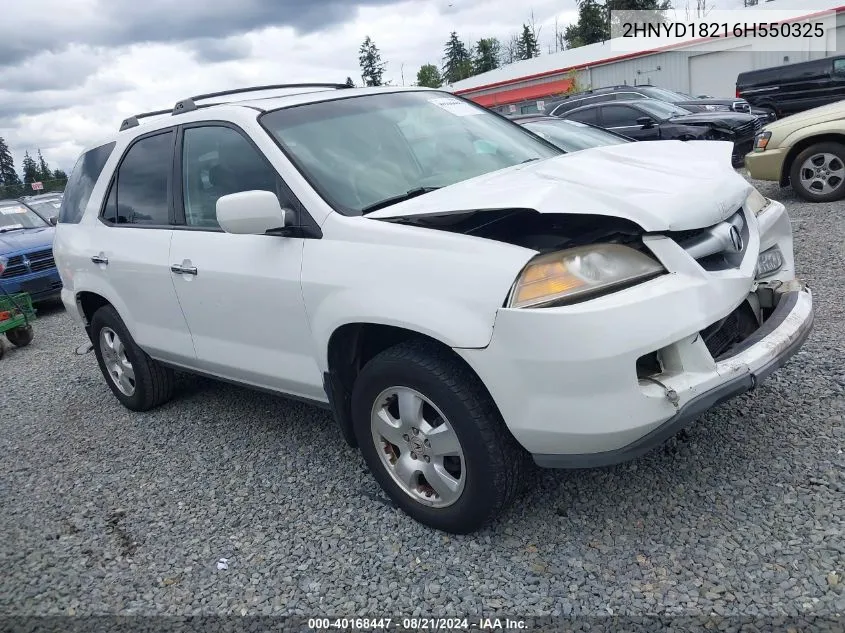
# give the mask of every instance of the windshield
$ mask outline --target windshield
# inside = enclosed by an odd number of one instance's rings
[[[483,108],[441,92],[421,91],[376,94],[314,103],[273,111],[261,117],[262,124],[282,147],[307,179],[334,208],[348,215],[359,215],[380,203],[384,205],[484,174],[530,161],[560,155],[557,150],[529,134],[518,126]]]
[[[671,103],[680,103],[692,99],[688,95],[664,89],[662,88],[650,87],[643,89],[643,92],[655,99]]]
[[[661,101],[651,99],[638,101],[637,105],[658,120],[664,120],[676,116],[691,114],[689,110]]]
[[[525,123],[524,126],[567,152],[572,152],[596,147],[620,144],[628,142],[626,139],[603,130],[589,126],[579,122],[570,120],[561,120],[557,121],[533,121]]]
[[[36,202],[32,201],[29,202],[29,206],[45,219],[57,216],[61,207],[61,200],[58,198],[50,200],[44,200]]]
[[[48,224],[30,209],[21,204],[14,204],[12,205],[0,205],[0,232],[32,228],[42,228]]]

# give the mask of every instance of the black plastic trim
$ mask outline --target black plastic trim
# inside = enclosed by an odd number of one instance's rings
[[[330,410],[330,404],[319,400],[297,395],[243,382],[233,379],[222,377],[213,373],[186,367],[180,364],[167,361],[156,358],[156,362],[182,373],[211,379],[236,386],[268,394],[314,406],[321,409],[326,410]]]
[[[782,366],[799,350],[810,334],[813,324],[813,314],[803,323],[796,337],[770,361],[756,371],[743,374],[690,400],[671,418],[644,436],[624,447],[610,451],[591,454],[532,454],[534,461],[539,467],[573,469],[608,466],[631,460],[641,456],[661,445],[710,409],[757,386],[777,369]],[[746,349],[769,334],[785,320],[797,303],[800,290],[784,294],[776,309],[760,329],[746,341],[755,340],[733,351],[734,355]]]
[[[329,406],[333,413],[334,418],[340,428],[343,438],[351,448],[358,448],[358,443],[354,431],[351,417],[349,404],[351,396],[344,388],[342,382],[338,376],[330,372],[324,372],[323,385],[329,401]]]

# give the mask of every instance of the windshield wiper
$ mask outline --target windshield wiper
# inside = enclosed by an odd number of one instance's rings
[[[0,228],[0,233],[4,233],[18,230],[22,230],[25,228],[23,227],[13,227],[9,228]]]
[[[533,157],[520,162],[520,164],[530,163],[531,162],[540,160],[540,158],[538,157]]]
[[[387,198],[367,206],[361,209],[361,214],[366,214],[419,196],[441,188],[442,187],[431,186],[427,187],[419,187],[409,190],[405,193]]]

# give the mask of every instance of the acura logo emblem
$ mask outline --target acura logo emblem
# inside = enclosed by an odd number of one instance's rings
[[[729,234],[731,242],[734,252],[741,252],[744,246],[744,242],[741,234],[739,230],[736,226],[732,225],[729,230]]]

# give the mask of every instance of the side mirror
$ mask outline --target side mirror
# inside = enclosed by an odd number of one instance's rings
[[[54,217],[50,217],[49,222],[52,226],[56,226],[57,224],[57,220],[58,220],[57,216],[52,216]]]
[[[239,234],[265,235],[267,232],[285,228],[287,212],[282,208],[275,193],[261,190],[251,190],[223,196],[216,201],[216,217],[222,229],[228,233]]]
[[[646,129],[650,128],[654,126],[654,120],[648,116],[644,116],[636,119],[637,124],[641,126],[642,128]]]

